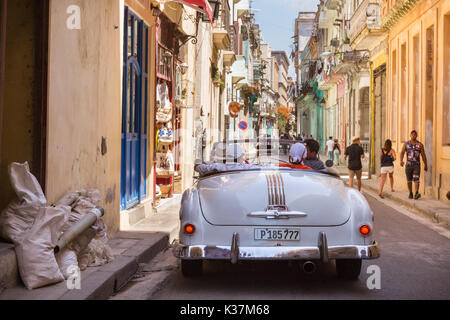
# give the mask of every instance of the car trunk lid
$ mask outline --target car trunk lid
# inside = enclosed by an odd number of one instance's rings
[[[346,200],[346,191],[342,181],[327,175],[310,171],[292,170],[285,170],[264,170],[231,172],[215,175],[201,179],[198,184],[202,212],[206,220],[213,225],[260,226],[334,226],[343,224],[350,218],[350,208]]]

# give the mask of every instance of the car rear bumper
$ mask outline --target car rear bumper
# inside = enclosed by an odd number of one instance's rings
[[[369,245],[351,245],[329,246],[327,244],[326,236],[323,232],[319,236],[318,247],[304,247],[296,246],[288,247],[284,246],[268,247],[239,247],[239,235],[234,233],[230,246],[220,246],[198,245],[188,246],[177,243],[173,244],[173,252],[176,257],[182,259],[190,259],[194,260],[198,259],[207,260],[230,260],[233,264],[240,260],[321,260],[324,262],[335,259],[375,259],[380,256],[379,247],[376,241]]]

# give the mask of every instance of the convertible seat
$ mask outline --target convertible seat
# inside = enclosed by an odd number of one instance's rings
[[[279,166],[280,167],[284,168],[288,168],[300,170],[311,170],[313,169],[305,165],[297,165],[284,163],[280,163]]]

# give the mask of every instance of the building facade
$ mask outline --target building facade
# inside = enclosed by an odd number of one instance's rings
[[[389,87],[386,119],[387,125],[386,136],[392,140],[396,150],[400,151],[404,142],[409,141],[409,133],[414,129],[418,131],[418,139],[424,144],[428,163],[428,172],[423,171],[422,165],[421,184],[421,191],[438,199],[445,199],[445,195],[450,188],[450,122],[449,113],[450,107],[449,74],[450,66],[449,55],[450,41],[448,35],[450,28],[450,3],[446,1],[382,1],[382,26],[389,32],[388,45],[387,82]],[[404,177],[404,170],[397,165],[396,174],[398,183],[403,185]]]
[[[218,132],[225,126],[224,109],[230,97],[226,91],[231,85],[226,73],[235,61],[236,34],[231,30],[234,25],[234,6],[238,1],[204,1],[201,7],[198,1],[131,0],[79,1],[59,1],[1,0],[0,47],[0,139],[1,161],[0,174],[2,181],[8,181],[8,165],[12,162],[29,162],[32,171],[42,186],[50,205],[68,192],[82,189],[97,188],[103,196],[100,205],[105,208],[105,221],[111,234],[134,223],[152,212],[161,197],[170,197],[175,193],[180,193],[193,183],[193,166],[196,160],[206,160],[209,145],[222,138]],[[12,188],[5,182],[0,189],[0,207],[4,207],[15,197]]]

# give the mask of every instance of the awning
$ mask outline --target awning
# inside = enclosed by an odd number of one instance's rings
[[[172,1],[177,2],[185,5],[194,9],[195,10],[204,14],[207,14],[212,25],[213,21],[213,14],[212,9],[208,1],[206,0],[169,0]]]

